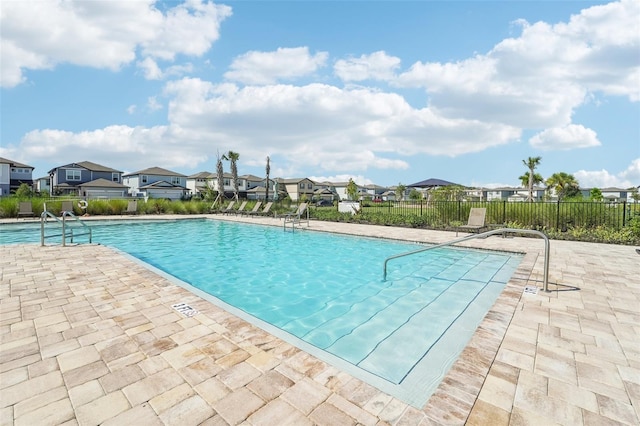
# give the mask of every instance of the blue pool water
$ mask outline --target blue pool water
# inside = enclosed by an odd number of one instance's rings
[[[383,262],[387,257],[416,249],[416,244],[315,232],[284,232],[282,228],[211,220],[181,220],[176,221],[113,221],[92,223],[93,242],[115,247],[283,331],[284,339],[289,334],[317,349],[321,359],[323,353],[352,365],[366,376],[373,377],[374,384],[410,403],[423,404],[463,348],[521,260],[519,255],[485,251],[441,248],[389,262],[387,280],[382,280]],[[39,242],[40,232],[34,225],[0,226],[0,244],[19,242]]]

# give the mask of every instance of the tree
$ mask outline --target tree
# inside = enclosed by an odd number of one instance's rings
[[[603,201],[604,198],[602,193],[600,189],[596,188],[592,188],[590,192],[590,200],[595,201]]]
[[[417,190],[415,188],[411,190],[409,194],[409,199],[413,200],[414,201],[418,201],[422,199],[423,198],[422,193],[421,193]]]
[[[239,159],[239,154],[233,151],[229,151],[221,158],[227,161],[230,161],[230,165],[233,182],[234,196],[235,200],[237,201],[239,197],[238,178],[237,162]]]
[[[224,194],[224,175],[223,168],[222,159],[218,153],[217,166],[217,177],[218,191],[217,200],[220,200],[221,204],[223,202]]]
[[[357,185],[351,177],[346,188],[346,192],[350,200],[357,200],[358,192],[358,187]]]
[[[535,173],[535,169],[539,164],[541,160],[541,157],[537,157],[530,157],[526,160],[522,160],[524,165],[529,169],[528,176],[528,197],[527,201],[532,202],[534,201],[533,196],[533,188],[537,177],[541,179],[536,183],[540,183],[543,181],[541,176]]]
[[[579,186],[578,182],[573,175],[562,172],[558,172],[549,177],[545,182],[548,189],[553,189],[558,197],[559,201],[567,197],[571,197],[579,194]]]
[[[406,188],[406,186],[401,183],[399,183],[396,188],[395,193],[396,200],[401,201],[404,199],[404,195]]]
[[[268,201],[269,197],[269,186],[270,166],[270,158],[268,155],[266,158],[266,165],[265,169],[266,175],[265,196],[265,201]]]
[[[33,196],[33,191],[31,186],[25,183],[22,183],[15,191],[15,195],[20,198],[29,198]]]

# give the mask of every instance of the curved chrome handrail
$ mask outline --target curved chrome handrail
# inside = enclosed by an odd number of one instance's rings
[[[410,255],[419,253],[441,247],[447,246],[466,241],[478,238],[485,238],[497,234],[504,234],[508,232],[517,233],[522,233],[538,235],[544,239],[545,248],[544,253],[544,275],[543,288],[545,292],[549,292],[548,287],[549,250],[550,246],[549,238],[543,233],[541,231],[525,229],[505,228],[501,228],[460,238],[444,243],[433,245],[417,250],[396,255],[391,256],[386,259],[384,263],[383,280],[386,280],[387,274],[387,265],[390,260]]]

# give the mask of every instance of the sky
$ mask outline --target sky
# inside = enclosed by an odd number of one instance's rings
[[[188,1],[3,0],[0,6],[0,156],[35,167],[34,178],[45,176],[51,168],[88,160],[127,173],[157,166],[187,175],[204,171],[215,172],[217,158],[230,150],[239,154],[238,173],[265,176],[266,157],[270,157],[271,177],[298,178],[390,186],[436,178],[474,187],[520,186],[528,157],[542,157],[536,171],[545,179],[557,172],[571,173],[583,188],[640,186],[640,0],[613,1],[429,1]]]

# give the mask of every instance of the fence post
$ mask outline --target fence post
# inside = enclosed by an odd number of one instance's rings
[[[625,199],[623,202],[623,212],[622,223],[622,227],[625,227],[626,225],[626,221],[627,203]]]
[[[560,199],[558,199],[557,204],[557,208],[556,225],[556,230],[557,232],[560,228],[559,224],[560,216]]]

